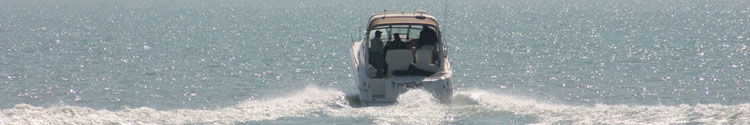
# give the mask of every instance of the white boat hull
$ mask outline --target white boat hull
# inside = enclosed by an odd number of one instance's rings
[[[424,77],[390,77],[392,78],[378,79],[366,79],[359,82],[359,87],[360,94],[359,96],[361,104],[366,105],[377,103],[391,103],[396,102],[399,95],[411,89],[421,89],[425,90],[429,92],[437,99],[442,102],[449,102],[453,94],[452,89],[453,87],[450,78],[442,79],[435,79],[429,78],[425,79]]]
[[[354,43],[351,54],[355,71],[356,81],[359,91],[359,99],[362,106],[380,105],[387,104],[391,104],[397,101],[398,96],[411,89],[422,89],[429,92],[437,99],[442,102],[449,102],[453,94],[453,84],[451,79],[452,73],[450,69],[449,62],[446,57],[444,63],[445,67],[442,71],[429,76],[390,76],[382,78],[377,78],[371,77],[374,71],[365,61],[367,55],[363,50],[361,41]]]
[[[422,89],[431,93],[434,97],[442,102],[449,102],[453,94],[452,72],[448,56],[446,42],[442,40],[443,36],[435,17],[428,14],[424,11],[419,11],[415,12],[388,13],[390,12],[377,13],[370,17],[364,39],[353,43],[351,53],[353,69],[360,94],[359,99],[363,106],[386,104],[396,102],[398,97],[411,89]],[[379,52],[385,58],[369,58],[368,51]],[[373,64],[370,66],[368,59],[372,59]],[[381,68],[380,74],[375,67]]]

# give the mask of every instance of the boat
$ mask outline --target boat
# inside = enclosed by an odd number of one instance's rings
[[[436,18],[425,11],[417,11],[415,12],[383,12],[373,14],[369,19],[368,25],[363,39],[354,42],[351,49],[351,57],[354,73],[355,80],[359,91],[359,97],[360,105],[365,106],[391,104],[397,102],[398,96],[411,89],[422,89],[431,93],[435,99],[443,103],[449,102],[453,94],[452,72],[445,42]],[[383,46],[373,45],[376,33],[381,34],[379,38]],[[376,63],[384,62],[385,66],[380,66]],[[384,48],[381,53],[375,49]]]

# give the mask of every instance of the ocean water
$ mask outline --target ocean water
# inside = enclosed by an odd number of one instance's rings
[[[711,123],[748,124],[750,118],[750,1],[742,0],[681,1],[661,0],[470,0],[463,1],[397,0],[214,0],[0,0],[0,124],[420,124],[519,124],[550,123],[636,124]],[[439,103],[425,91],[416,89],[403,94],[394,105],[375,107],[359,107],[356,102],[357,93],[350,64],[349,49],[354,39],[359,39],[370,15],[382,11],[413,11],[418,9],[425,10],[439,19],[447,42],[454,72],[455,94],[450,104]]]

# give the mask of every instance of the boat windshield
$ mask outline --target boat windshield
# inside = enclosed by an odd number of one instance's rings
[[[370,30],[368,35],[370,39],[374,38],[375,36],[375,32],[378,31],[384,32],[381,35],[381,39],[385,42],[389,42],[394,40],[393,35],[393,34],[398,33],[400,36],[401,40],[405,42],[409,42],[410,40],[414,40],[419,38],[420,32],[422,31],[423,27],[420,23],[419,25],[384,25],[375,27]]]

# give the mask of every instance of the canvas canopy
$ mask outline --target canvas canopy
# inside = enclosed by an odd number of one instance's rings
[[[374,27],[382,25],[387,25],[408,24],[423,24],[430,25],[435,27],[439,27],[438,23],[434,17],[425,13],[377,13],[370,18],[370,21],[368,29],[374,28]]]

